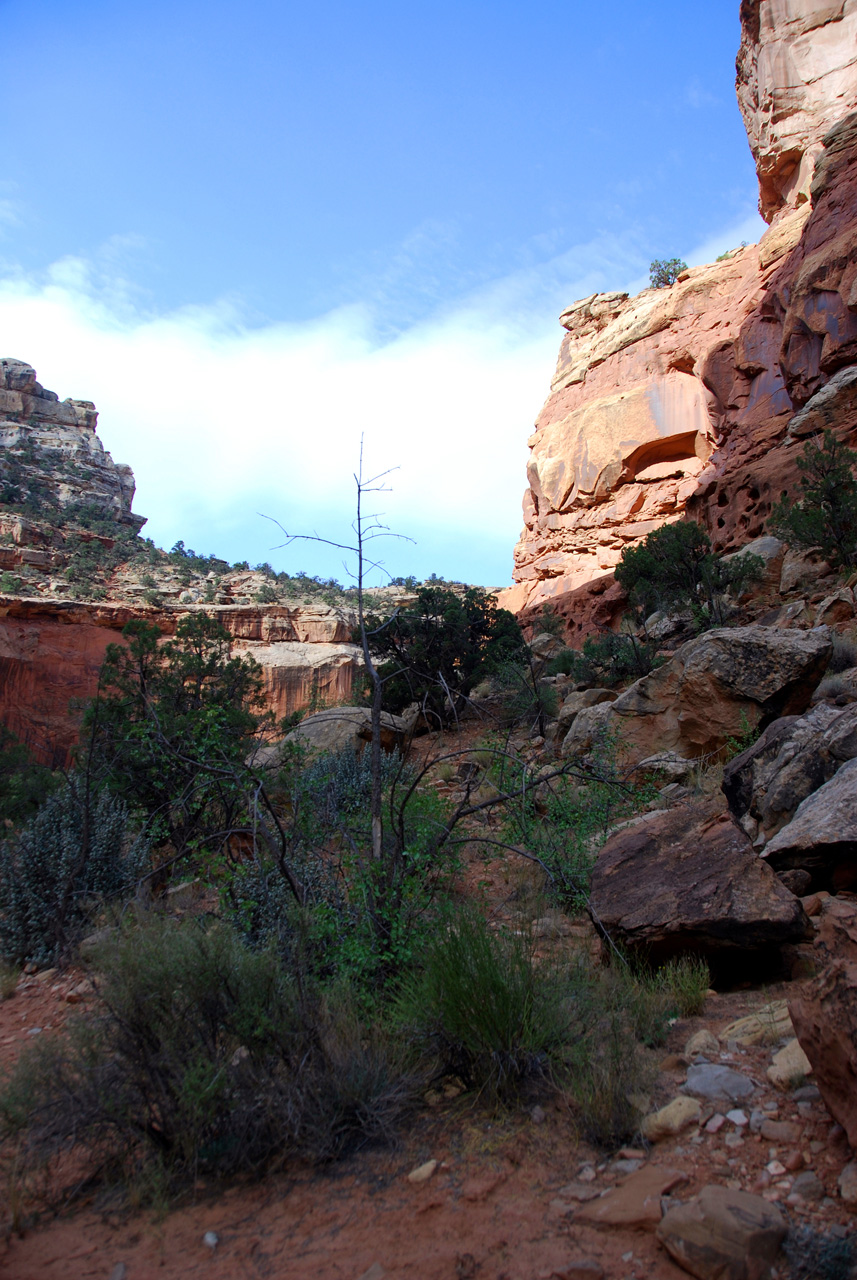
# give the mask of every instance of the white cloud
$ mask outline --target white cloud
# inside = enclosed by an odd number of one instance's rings
[[[418,538],[418,547],[389,543],[386,558],[392,573],[431,573],[494,584],[509,581],[525,482],[526,440],[549,386],[560,335],[555,316],[575,296],[624,285],[641,271],[641,255],[629,248],[607,238],[531,264],[384,340],[376,312],[367,304],[344,307],[307,323],[251,326],[229,299],[159,314],[149,309],[121,269],[124,242],[114,241],[92,262],[66,257],[37,278],[18,273],[0,280],[0,353],[34,364],[42,383],[65,397],[92,399],[100,411],[99,435],[116,460],[132,465],[139,485],[135,508],[150,518],[146,532],[165,547],[180,538],[198,550],[342,577],[339,556],[302,544],[285,553],[270,553],[278,532],[255,513],[275,515],[288,527],[342,538],[353,515],[353,474],[363,433],[369,470],[399,467],[378,506],[395,530]]]

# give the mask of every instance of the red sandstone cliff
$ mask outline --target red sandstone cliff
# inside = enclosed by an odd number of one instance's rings
[[[762,533],[773,502],[797,480],[796,442],[821,420],[847,435],[857,424],[849,368],[857,363],[857,116],[847,115],[857,107],[857,0],[743,0],[737,89],[760,179],[760,208],[773,225],[758,245],[735,251],[721,262],[687,271],[670,289],[593,296],[569,307],[560,318],[565,330],[551,392],[532,435],[523,531],[515,552],[514,587],[502,593],[502,604],[521,612],[551,601],[579,633],[615,617],[620,598],[611,573],[623,550],[663,523],[689,513],[707,526],[718,549],[733,549]]]

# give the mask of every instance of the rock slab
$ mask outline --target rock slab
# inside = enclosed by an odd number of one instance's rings
[[[681,1267],[700,1280],[761,1280],[769,1275],[788,1229],[788,1223],[782,1211],[759,1196],[711,1185],[704,1188],[696,1200],[669,1209],[657,1230],[657,1239]]]

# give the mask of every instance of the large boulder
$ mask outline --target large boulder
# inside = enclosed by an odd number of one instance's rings
[[[828,904],[823,917],[817,943],[823,966],[815,979],[803,985],[798,995],[789,1002],[789,1010],[798,1039],[813,1068],[814,1078],[829,1111],[844,1128],[852,1148],[857,1149],[857,903],[833,899]]]
[[[302,745],[313,753],[329,752],[336,753],[349,749],[359,751],[371,740],[371,710],[365,707],[343,706],[324,710],[306,717],[284,740]],[[402,717],[383,712],[381,727],[381,747],[387,752],[404,748],[409,727]]]
[[[812,875],[812,887],[836,890],[857,888],[857,759],[852,759],[842,766],[830,780],[802,801],[790,823],[784,827],[766,844],[762,855],[776,871],[804,869]]]
[[[587,742],[586,731],[616,730],[633,764],[665,749],[688,759],[723,749],[728,740],[777,717],[804,712],[825,669],[832,650],[831,632],[826,628],[801,631],[754,625],[711,630],[681,646],[669,662],[631,685],[606,711],[591,709],[585,719],[579,714],[572,728],[573,737],[563,744],[563,754],[588,750],[592,737]]]
[[[759,847],[790,821],[801,802],[829,780],[847,760],[857,757],[857,706],[841,708],[819,703],[803,716],[783,717],[770,724],[755,743],[728,763],[724,769],[723,788],[732,813]]]
[[[802,939],[809,925],[800,901],[792,895],[753,850],[749,840],[718,801],[706,801],[652,813],[614,834],[602,848],[593,871],[590,897],[592,918],[600,931],[616,943],[657,963],[686,951],[706,955],[714,968],[723,971],[750,952],[769,962],[776,961],[779,947]]]
[[[681,1267],[699,1280],[760,1280],[769,1275],[788,1230],[788,1221],[781,1209],[760,1196],[715,1185],[705,1186],[695,1200],[669,1208],[657,1229],[657,1239]]]

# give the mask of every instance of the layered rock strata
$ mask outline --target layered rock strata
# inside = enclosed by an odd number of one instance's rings
[[[670,289],[593,295],[569,307],[560,318],[565,331],[549,398],[531,436],[523,532],[514,553],[514,586],[501,595],[503,605],[525,615],[549,601],[569,620],[571,634],[613,621],[623,603],[611,575],[624,550],[664,523],[689,515],[706,526],[718,551],[732,551],[761,535],[775,500],[798,486],[797,458],[806,435],[822,423],[848,438],[857,426],[857,157],[857,61],[854,36],[857,3],[759,1],[742,5],[742,45],[738,63],[738,91],[759,173],[762,208],[774,222],[759,244],[735,250],[721,261],[684,272]]]
[[[96,433],[98,415],[93,402],[69,399],[60,402],[57,394],[42,387],[32,366],[15,359],[4,358],[0,360],[0,501],[57,506],[60,510],[78,504],[96,508],[116,521],[140,529],[146,520],[131,513],[135,488],[134,477],[130,466],[115,463]]]
[[[121,641],[122,628],[135,617],[157,624],[165,637],[174,634],[177,621],[189,611],[144,609],[116,603],[93,603],[0,598],[0,719],[43,760],[54,765],[65,764],[77,739],[82,708],[96,693],[99,672],[108,644]],[[351,617],[341,610],[272,606],[214,606],[205,607],[235,638],[233,653],[252,656],[262,667],[266,705],[280,718],[308,705],[349,701],[354,674],[363,661],[358,648],[350,643]]]

